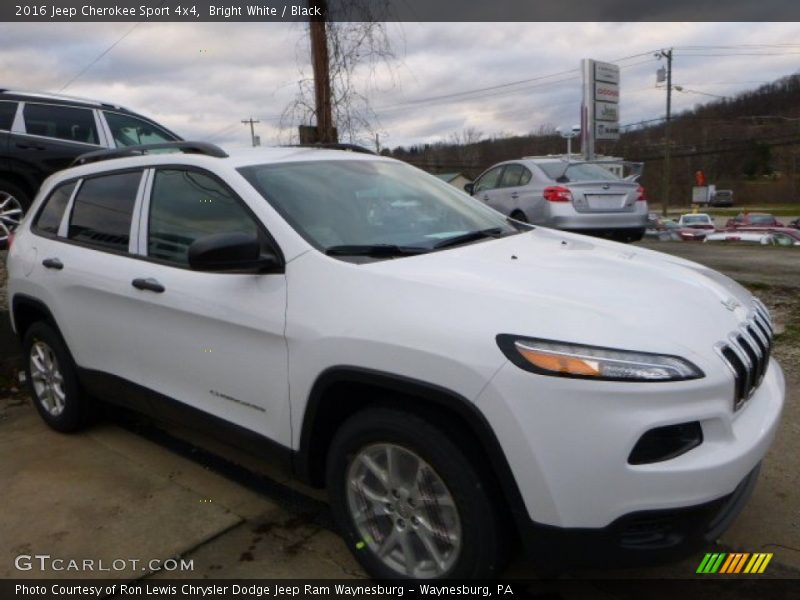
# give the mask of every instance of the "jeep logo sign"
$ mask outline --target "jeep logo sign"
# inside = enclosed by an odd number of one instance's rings
[[[595,103],[595,119],[599,121],[605,121],[618,122],[619,116],[618,104],[599,101]]]

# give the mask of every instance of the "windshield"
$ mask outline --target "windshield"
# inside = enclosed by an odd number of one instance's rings
[[[385,256],[387,245],[402,249],[427,250],[454,245],[462,239],[466,243],[486,237],[495,237],[520,231],[503,216],[449,185],[413,167],[400,163],[376,160],[321,161],[284,163],[243,167],[238,170],[307,241],[322,251],[340,255],[355,255],[345,249],[371,247],[381,247]]]
[[[619,181],[618,177],[605,168],[596,164],[590,163],[577,163],[568,165],[561,161],[536,163],[539,168],[543,170],[550,179],[563,183],[571,182],[594,181]]]
[[[710,218],[706,215],[685,215],[683,218],[683,222],[687,224],[705,224],[710,223]]]

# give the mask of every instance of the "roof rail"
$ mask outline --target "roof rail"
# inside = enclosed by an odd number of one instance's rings
[[[199,154],[219,158],[229,157],[227,153],[218,146],[205,142],[176,141],[152,144],[128,146],[114,149],[95,151],[83,154],[74,159],[70,166],[77,166],[111,159],[148,154],[152,150],[174,149],[189,154]]]
[[[302,147],[324,149],[341,150],[360,153],[376,155],[375,152],[365,147],[359,145],[347,143],[312,143],[310,144],[299,144],[289,146],[291,147]]]

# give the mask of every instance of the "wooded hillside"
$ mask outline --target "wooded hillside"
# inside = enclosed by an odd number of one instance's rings
[[[736,204],[751,204],[800,202],[800,178],[798,160],[800,153],[800,75],[792,75],[729,99],[712,101],[673,116],[671,128],[671,205],[689,204],[695,171],[703,169],[709,183],[715,183],[718,189],[734,189]],[[436,173],[459,171],[472,178],[494,163],[529,155],[556,154],[565,152],[566,142],[552,130],[542,127],[537,133],[520,136],[496,136],[484,139],[474,129],[454,134],[449,142],[395,149],[383,152]],[[664,119],[655,119],[627,127],[617,143],[598,144],[596,152],[646,163],[643,181],[651,200],[660,201],[664,150]],[[578,152],[579,143],[574,143],[573,152]]]

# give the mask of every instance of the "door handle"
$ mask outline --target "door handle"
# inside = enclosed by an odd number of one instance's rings
[[[165,291],[165,287],[153,278],[137,278],[132,281],[133,288],[134,287],[141,290],[146,290],[151,291],[157,293],[162,293]]]
[[[484,194],[481,199],[487,202],[489,201],[489,197],[488,194]]]
[[[510,195],[511,198],[513,199],[517,199],[519,195],[518,194],[517,192],[512,192]]]
[[[62,262],[57,258],[47,258],[42,261],[43,266],[49,269],[62,270],[64,266]]]
[[[36,144],[27,144],[19,143],[19,141],[16,145],[19,149],[28,150],[45,150],[44,146],[43,146]]]

